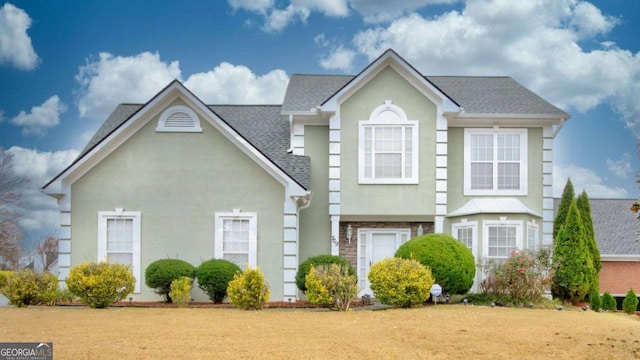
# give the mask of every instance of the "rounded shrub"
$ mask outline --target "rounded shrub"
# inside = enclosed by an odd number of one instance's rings
[[[222,303],[227,294],[227,289],[230,281],[234,278],[235,274],[240,273],[241,271],[240,267],[230,261],[222,259],[212,259],[202,263],[196,270],[196,275],[198,282],[200,288],[207,293],[210,299],[215,303]]]
[[[320,265],[316,267],[312,265],[310,270],[306,277],[306,296],[310,303],[326,306],[333,306],[336,310],[343,311],[349,310],[352,301],[356,296],[358,291],[356,275],[349,274],[348,266],[343,265],[332,264],[328,265]]]
[[[628,314],[635,314],[639,301],[637,296],[633,289],[631,288],[626,295],[623,301],[622,306],[623,311]]]
[[[193,279],[195,275],[195,267],[187,262],[179,259],[160,259],[149,264],[145,271],[145,282],[147,286],[155,290],[156,293],[164,297],[167,302],[173,302],[169,294],[172,281],[180,278],[186,276]]]
[[[616,311],[617,309],[617,303],[614,297],[607,291],[602,295],[602,309],[606,311]]]
[[[192,287],[192,278],[185,276],[171,282],[170,290],[169,294],[173,301],[173,303],[177,304],[179,307],[183,307],[187,306],[191,296],[190,292]]]
[[[375,298],[383,304],[392,305],[400,307],[410,307],[416,305],[421,304],[428,299],[434,280],[430,270],[418,262],[414,260],[398,258],[387,258],[372,265],[368,276],[371,289],[374,293]]]
[[[602,300],[598,292],[593,292],[590,296],[590,306],[593,311],[598,312],[601,310],[602,304]]]
[[[101,262],[85,262],[72,267],[66,280],[67,287],[72,293],[80,298],[82,302],[93,308],[105,308],[116,302],[124,299],[134,291],[136,280],[132,274],[129,265],[115,263]]]
[[[443,287],[443,292],[449,294],[465,294],[471,289],[474,280],[476,268],[475,261],[472,252],[463,244],[451,236],[444,234],[428,234],[411,239],[400,247],[394,256],[407,259],[414,259],[430,269],[436,282]]]
[[[247,310],[260,310],[268,302],[270,295],[270,290],[268,284],[264,278],[264,274],[257,268],[254,269],[247,265],[246,271],[236,274],[229,284],[227,292],[231,303],[236,307]]]
[[[48,273],[37,273],[30,269],[26,269],[14,272],[4,272],[0,276],[2,284],[0,291],[8,299],[10,303],[19,307],[25,307],[29,305],[43,304],[53,301],[56,297],[58,286],[58,280],[55,275]]]
[[[336,264],[342,266],[346,266],[350,275],[355,275],[356,274],[354,269],[350,262],[343,258],[339,256],[332,255],[326,254],[319,255],[310,257],[300,264],[296,276],[296,284],[299,290],[305,293],[307,289],[305,284],[307,275],[312,265],[314,266]]]

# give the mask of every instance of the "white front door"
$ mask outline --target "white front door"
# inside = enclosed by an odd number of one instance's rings
[[[359,296],[366,294],[373,295],[369,285],[368,274],[372,264],[389,257],[393,257],[398,247],[410,238],[410,229],[358,229],[358,279],[360,291]]]

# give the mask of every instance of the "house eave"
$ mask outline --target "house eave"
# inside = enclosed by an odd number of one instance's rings
[[[640,262],[640,254],[601,254],[601,261],[614,262]]]

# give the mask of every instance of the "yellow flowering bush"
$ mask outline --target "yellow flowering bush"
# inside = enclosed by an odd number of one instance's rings
[[[306,277],[305,285],[307,289],[305,293],[309,302],[326,306],[332,306],[341,311],[345,311],[349,310],[351,301],[357,294],[357,279],[355,275],[350,273],[348,266],[333,263],[316,267],[312,265]]]
[[[184,307],[188,305],[188,303],[191,298],[191,294],[192,282],[191,278],[187,276],[184,276],[179,278],[172,281],[170,287],[169,295],[172,300],[172,302],[176,304],[180,307]]]
[[[236,307],[247,310],[260,310],[268,302],[270,295],[270,290],[268,284],[264,278],[264,274],[257,268],[254,269],[247,265],[246,270],[241,273],[237,273],[229,283],[227,292],[230,302]]]
[[[0,275],[0,292],[9,299],[10,303],[19,307],[24,307],[34,304],[41,304],[50,302],[55,299],[58,286],[58,281],[55,275],[48,273],[37,273],[30,269],[15,271],[17,272],[3,271]]]
[[[106,308],[117,301],[125,299],[128,295],[134,291],[136,280],[132,274],[129,265],[104,262],[85,262],[77,265],[72,268],[66,281],[67,287],[72,293],[80,298],[82,302],[88,305],[92,308]]]
[[[384,304],[402,307],[409,307],[420,304],[427,300],[430,294],[431,287],[434,283],[434,279],[430,270],[418,262],[413,260],[398,258],[387,258],[372,265],[368,277],[370,281],[370,286],[377,300]]]

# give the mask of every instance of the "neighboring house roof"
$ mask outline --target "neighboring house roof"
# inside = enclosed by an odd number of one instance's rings
[[[478,114],[511,114],[534,115],[557,115],[568,119],[569,115],[526,88],[510,77],[437,76],[424,76],[428,80],[459,105],[464,108],[465,113]],[[327,99],[353,79],[354,75],[313,75],[293,74],[289,81],[282,108],[283,113],[308,112],[313,108],[319,106]]]
[[[611,255],[616,256],[629,256],[640,255],[640,242],[637,237],[640,232],[640,220],[637,219],[638,214],[631,211],[630,207],[638,199],[590,199],[591,213],[593,221],[595,235],[599,250],[604,260]],[[554,199],[554,207],[557,208],[561,199]]]
[[[281,105],[208,105],[208,107],[284,172],[306,189],[310,189],[310,159],[305,156],[294,155],[288,152],[290,137],[288,121],[280,115]],[[145,105],[141,104],[120,104],[107,119],[86,146],[77,159],[81,158]]]

